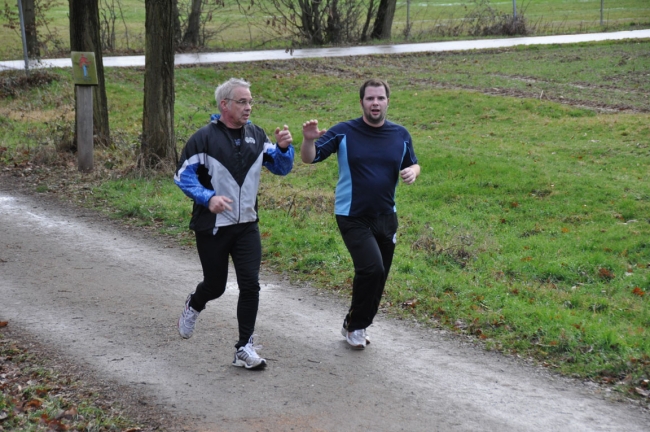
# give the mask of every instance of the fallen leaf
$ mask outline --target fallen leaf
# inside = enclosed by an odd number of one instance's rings
[[[42,406],[42,402],[40,400],[36,399],[33,399],[29,401],[24,405],[28,408],[39,408]]]
[[[615,276],[616,275],[609,270],[605,268],[600,268],[598,272],[599,277],[602,279],[610,280],[614,278]]]
[[[402,303],[402,307],[414,308],[417,305],[418,301],[417,299],[410,299],[412,300],[408,300]]]
[[[65,411],[59,416],[58,415],[57,420],[65,418],[66,419],[72,419],[79,414],[75,406]]]

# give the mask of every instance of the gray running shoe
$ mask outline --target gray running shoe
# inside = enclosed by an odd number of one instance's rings
[[[189,305],[191,297],[193,293],[192,293],[187,297],[183,311],[179,319],[178,324],[178,328],[180,336],[185,339],[189,339],[192,335],[194,331],[199,312],[194,309]]]
[[[250,336],[250,338],[248,343],[237,350],[234,357],[233,366],[243,367],[247,369],[261,369],[267,366],[266,360],[257,354],[256,350],[262,349],[262,345],[254,345],[253,340],[256,335]]]
[[[344,327],[341,332],[346,339],[349,345],[354,349],[360,350],[365,348],[368,342],[366,338],[366,334],[365,329],[361,329],[350,332],[349,333]]]

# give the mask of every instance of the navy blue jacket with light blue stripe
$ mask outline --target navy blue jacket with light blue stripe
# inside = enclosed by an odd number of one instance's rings
[[[183,192],[194,201],[190,228],[197,232],[215,234],[219,227],[257,221],[257,196],[262,166],[266,167],[274,174],[287,175],[293,167],[294,150],[291,145],[284,151],[275,144],[271,143],[263,129],[249,122],[243,128],[243,133],[240,145],[236,145],[224,123],[218,120],[219,115],[213,115],[211,123],[198,130],[187,142],[182,152],[174,180]],[[216,214],[209,212],[208,203],[213,195],[222,195],[232,199],[232,210]]]
[[[372,127],[366,124],[361,117],[335,125],[316,141],[316,155],[313,164],[327,159],[333,152],[338,154],[339,179],[336,187],[335,214],[345,216],[374,216],[396,212],[395,203],[395,190],[400,178],[400,171],[417,163],[410,134],[403,126],[387,121],[380,127]]]

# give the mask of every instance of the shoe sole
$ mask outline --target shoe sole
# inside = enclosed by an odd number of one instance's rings
[[[235,366],[238,367],[242,367],[249,370],[263,369],[268,365],[265,361],[255,366],[249,366],[243,361],[239,360],[237,361],[232,363],[234,367]]]

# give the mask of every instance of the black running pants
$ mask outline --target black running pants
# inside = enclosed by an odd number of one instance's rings
[[[396,213],[385,215],[379,215],[375,217],[352,217],[336,215],[336,220],[343,239],[353,261],[355,273],[353,283],[351,306],[344,320],[344,326],[349,331],[367,328],[373,321],[378,309],[392,262],[395,248],[398,221]]]
[[[237,310],[237,316],[239,328],[239,339],[236,348],[247,344],[254,331],[259,302],[259,274],[261,262],[261,239],[257,222],[220,227],[215,235],[209,234],[196,234],[196,244],[203,270],[203,281],[199,283],[189,305],[198,311],[202,311],[208,302],[218,298],[225,292],[228,274],[229,257],[231,257],[235,269],[239,291]]]

